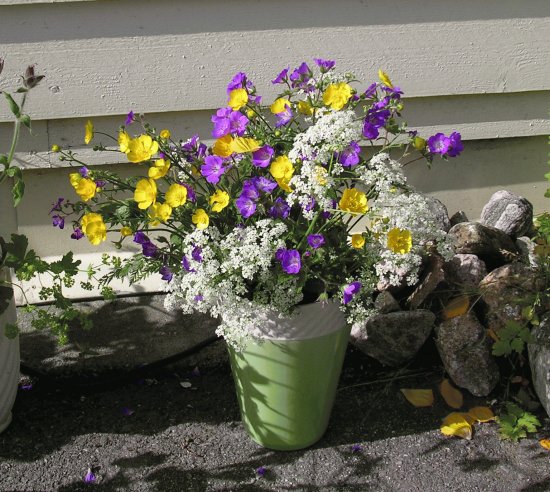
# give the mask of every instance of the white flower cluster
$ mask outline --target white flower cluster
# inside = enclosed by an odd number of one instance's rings
[[[380,193],[387,193],[395,187],[406,187],[407,179],[402,170],[402,166],[398,161],[391,159],[387,153],[379,153],[372,157],[369,162],[368,166],[359,166],[355,169],[358,176],[362,183]]]
[[[352,141],[359,141],[362,137],[362,124],[355,114],[353,110],[344,110],[340,111],[331,111],[321,116],[314,125],[310,126],[306,131],[299,134],[295,137],[294,144],[288,155],[291,161],[295,161],[299,159],[306,161],[312,161],[323,164],[327,164],[331,159],[334,153],[344,150]]]
[[[235,229],[224,238],[222,244],[220,232],[213,226],[201,231],[197,229],[185,238],[183,250],[187,265],[168,285],[169,292],[164,302],[168,309],[181,308],[185,314],[190,314],[194,311],[202,312],[221,319],[217,332],[236,346],[240,345],[255,323],[260,323],[269,310],[275,308],[286,313],[301,300],[301,293],[297,287],[295,278],[285,282],[278,282],[270,271],[275,253],[278,249],[285,247],[283,238],[287,230],[286,224],[270,219],[263,219],[249,226]],[[247,281],[256,282],[254,301],[245,298],[248,294]]]
[[[376,265],[376,271],[382,283],[388,285],[400,285],[404,282],[411,286],[418,281],[418,273],[427,245],[432,245],[445,260],[449,260],[453,255],[452,244],[445,231],[440,229],[435,216],[430,208],[426,197],[413,191],[400,193],[390,189],[380,193],[376,200],[370,203],[371,230],[375,236],[379,238],[380,248],[380,259]],[[410,231],[412,238],[412,246],[409,252],[403,254],[394,252],[387,249],[387,232],[395,228]]]

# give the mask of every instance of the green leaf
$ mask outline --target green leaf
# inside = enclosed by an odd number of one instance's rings
[[[3,92],[4,95],[8,102],[11,111],[17,119],[21,115],[19,106],[8,92]]]
[[[17,207],[22,199],[24,194],[25,186],[24,182],[21,180],[17,180],[14,185],[12,189],[12,192],[14,207]]]
[[[21,87],[16,90],[16,93],[24,93],[28,92],[28,89],[24,87]]]
[[[10,339],[14,339],[18,336],[19,332],[19,328],[14,324],[7,323],[5,326],[4,331],[6,338]]]
[[[22,173],[21,169],[17,166],[11,166],[5,170],[6,175],[12,178],[22,179]]]
[[[78,273],[78,267],[81,263],[80,259],[75,261],[73,259],[73,252],[68,252],[63,256],[61,260],[53,262],[49,265],[51,271],[56,274],[60,274],[64,272],[66,275],[73,276]]]
[[[511,349],[510,344],[508,341],[499,340],[493,344],[492,350],[492,354],[495,356],[501,356],[508,355],[511,353]]]
[[[30,130],[31,128],[31,119],[29,115],[22,115],[20,118],[21,123],[25,126]]]
[[[0,164],[2,164],[6,166],[8,165],[8,159],[7,155],[3,154],[0,154]]]
[[[506,411],[500,415],[497,421],[499,425],[499,433],[501,438],[516,441],[527,436],[527,432],[536,432],[537,428],[541,425],[538,419],[532,414],[524,410],[517,405],[511,402],[506,402]]]
[[[544,197],[549,198],[550,198],[550,188],[548,188],[544,194]]]

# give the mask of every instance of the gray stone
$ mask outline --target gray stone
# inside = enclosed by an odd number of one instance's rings
[[[436,198],[428,196],[425,196],[426,202],[436,221],[438,225],[439,229],[443,230],[447,233],[451,227],[451,224],[448,216],[448,212],[446,207],[441,201]]]
[[[541,403],[550,417],[550,312],[541,318],[540,324],[532,328],[533,342],[528,345],[529,362],[531,369],[533,385]]]
[[[460,210],[461,211],[458,211],[450,217],[450,222],[451,226],[453,226],[459,223],[468,222],[469,222],[469,220],[464,211]]]
[[[494,227],[501,230],[510,236],[517,237],[524,235],[529,232],[532,226],[533,216],[533,206],[528,200],[516,194],[506,190],[500,190],[493,194],[488,202],[483,208],[480,221],[483,225]]]
[[[521,311],[528,303],[524,302],[530,298],[536,291],[542,288],[542,280],[537,274],[536,270],[521,263],[511,263],[498,268],[489,273],[479,284],[481,298],[486,308],[485,320],[487,328],[491,329],[496,333],[510,321],[521,321]]]
[[[399,303],[397,301],[390,292],[386,290],[381,292],[376,298],[374,304],[375,309],[381,314],[385,314],[391,312],[399,311],[400,309]]]
[[[469,391],[476,396],[487,396],[495,387],[499,380],[499,370],[494,358],[491,353],[490,344],[485,335],[486,331],[474,314],[471,312],[464,315],[455,317],[442,322],[436,329],[436,345],[446,370],[452,380],[456,385]]]
[[[461,253],[455,255],[451,260],[444,265],[445,277],[448,283],[452,286],[465,291],[469,291],[473,289],[477,290],[479,282],[487,275],[487,269],[485,263],[478,256],[471,254],[465,254]]]
[[[513,240],[507,234],[496,228],[485,226],[476,222],[466,222],[457,224],[451,228],[448,234],[454,242],[456,253],[463,254],[473,254],[482,258],[489,269],[496,267],[509,262],[517,258],[518,252]]]
[[[414,310],[412,311],[400,311],[372,316],[364,326],[352,328],[351,337],[351,342],[362,351],[385,365],[392,366],[400,366],[415,356],[432,331],[436,315],[427,310]]]
[[[429,258],[421,274],[421,278],[417,286],[407,299],[407,303],[410,308],[417,309],[445,278],[443,269],[444,261],[439,255],[432,255]]]

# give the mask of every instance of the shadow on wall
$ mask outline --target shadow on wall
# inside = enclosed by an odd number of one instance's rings
[[[542,18],[550,15],[550,8],[545,0],[530,1],[528,9],[516,0],[494,1],[490,7],[484,7],[479,1],[443,2],[436,0],[419,0],[401,1],[390,9],[385,2],[369,0],[338,2],[327,0],[281,0],[274,2],[251,0],[239,0],[237,8],[233,8],[224,0],[176,2],[172,0],[159,0],[155,2],[154,18],[151,17],[150,2],[145,0],[126,0],[114,2],[80,2],[22,6],[2,6],[2,16],[9,16],[11,28],[0,30],[0,43],[23,43],[93,38],[100,32],[102,37],[155,37],[161,34],[187,34],[207,32],[243,31],[311,28],[320,27],[430,23],[452,20],[456,21],[505,19],[512,18]],[[27,30],[24,25],[35,25],[37,29]],[[38,22],[28,17],[31,12]]]

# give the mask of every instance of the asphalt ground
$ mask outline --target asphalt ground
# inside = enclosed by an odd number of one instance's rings
[[[329,426],[323,438],[309,449],[287,452],[264,449],[250,439],[242,426],[225,347],[221,341],[213,341],[214,319],[165,312],[160,295],[119,299],[111,305],[98,301],[82,305],[91,311],[95,324],[93,331],[72,333],[69,345],[60,348],[48,334],[25,329],[21,337],[22,367],[24,371],[10,427],[0,435],[0,491],[65,491],[90,490],[137,491],[210,491],[233,490],[268,491],[326,491],[364,490],[383,491],[550,491],[550,452],[541,447],[538,439],[550,437],[550,419],[538,412],[543,425],[540,431],[517,443],[499,440],[497,423],[476,424],[471,441],[442,435],[439,429],[442,418],[452,411],[435,390],[444,375],[429,343],[410,365],[397,371],[386,368],[349,346]],[[433,407],[415,408],[401,394],[400,388],[433,388],[436,396]],[[464,408],[494,404],[499,394],[477,399],[465,392]],[[26,327],[25,313],[20,312],[20,323]],[[90,469],[95,480],[84,481]],[[206,341],[203,348],[191,350]]]

